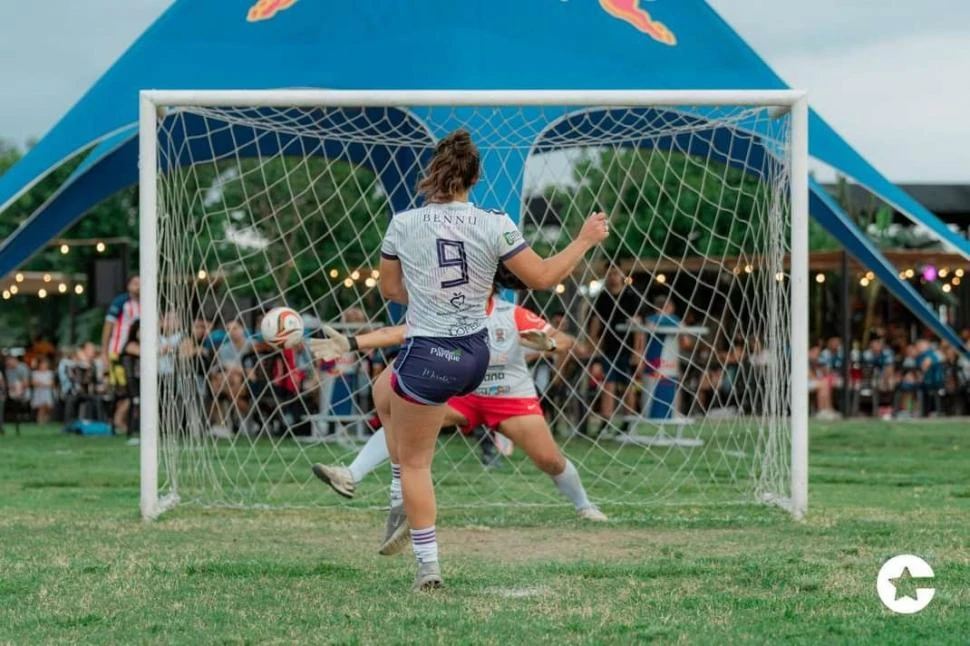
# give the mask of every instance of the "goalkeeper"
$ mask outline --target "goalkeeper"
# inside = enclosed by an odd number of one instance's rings
[[[490,357],[487,372],[479,387],[473,394],[448,399],[443,426],[459,426],[466,435],[480,425],[496,430],[522,448],[539,469],[551,477],[560,491],[570,499],[582,519],[604,521],[607,517],[590,502],[575,467],[560,451],[545,420],[526,359],[526,351],[567,352],[574,342],[573,337],[550,326],[544,319],[527,309],[494,297],[498,288],[524,288],[522,284],[500,264],[486,312]],[[389,458],[383,432],[378,430],[361,450],[350,467],[313,464],[313,472],[342,496],[352,499],[358,482]],[[328,339],[311,339],[309,343],[316,360],[329,360],[342,355],[354,347],[361,351],[398,345],[404,342],[405,326],[382,328],[350,339],[325,326]],[[406,547],[408,539],[406,521],[403,517],[396,526],[389,525],[380,552],[393,555]],[[392,472],[391,507],[401,504],[399,474]]]

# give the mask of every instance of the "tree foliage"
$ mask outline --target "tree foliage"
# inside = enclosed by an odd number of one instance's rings
[[[376,267],[389,207],[375,174],[368,169],[321,158],[280,157],[263,160],[240,160],[174,171],[164,182],[172,188],[166,214],[172,235],[190,235],[192,242],[184,273],[193,274],[200,268],[224,281],[215,291],[230,290],[234,298],[254,299],[258,304],[281,300],[296,308],[314,307],[319,316],[333,316],[340,308],[357,299],[356,289],[334,289],[352,271],[368,272]],[[332,269],[337,269],[337,278],[329,276]],[[183,196],[195,196],[188,203]]]
[[[606,251],[609,256],[618,259],[699,256],[722,257],[757,252],[764,242],[756,233],[762,228],[750,226],[754,217],[761,217],[757,205],[769,200],[771,187],[755,175],[732,166],[725,166],[675,152],[626,148],[604,150],[576,161],[573,168],[573,185],[550,188],[546,197],[557,207],[566,230],[575,231],[586,216],[596,210],[604,210],[609,216],[614,234],[607,242]],[[552,246],[561,247],[562,240]]]
[[[101,310],[87,315],[87,296],[78,297],[71,292],[62,296],[55,293],[45,299],[20,294],[6,302],[0,313],[0,343],[7,345],[23,344],[38,336],[45,336],[62,344],[78,340],[97,339],[100,333]],[[50,231],[51,236],[65,239],[127,237],[134,243],[127,251],[130,260],[137,260],[137,189],[132,186],[105,200],[90,210],[64,232]],[[83,159],[84,152],[56,169],[5,210],[0,218],[0,238],[6,239],[41,206],[50,199]],[[30,258],[20,269],[30,271],[46,271],[86,275],[96,252],[93,247],[75,247],[67,254],[62,254],[56,245],[48,245]],[[0,139],[0,176],[22,158],[25,150]],[[70,315],[72,303],[76,312],[75,337],[71,339]],[[124,249],[108,248],[107,255],[123,253]]]

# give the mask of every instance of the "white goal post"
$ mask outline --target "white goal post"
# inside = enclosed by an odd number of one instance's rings
[[[700,339],[683,361],[702,380],[720,379],[730,359],[730,344],[757,341],[768,365],[785,370],[757,387],[759,404],[744,403],[729,423],[703,411],[676,428],[692,436],[681,446],[658,424],[663,442],[655,443],[608,419],[603,422],[604,435],[567,439],[567,451],[595,491],[615,487],[618,502],[667,478],[659,488],[672,497],[684,482],[699,489],[723,480],[761,501],[780,505],[801,520],[808,506],[808,106],[805,92],[792,90],[562,91],[371,91],[295,90],[145,90],[140,93],[139,144],[141,323],[140,406],[141,514],[150,520],[181,500],[218,505],[264,504],[260,497],[235,497],[236,489],[266,477],[268,490],[278,497],[291,480],[305,478],[310,460],[304,443],[293,449],[286,438],[264,436],[253,421],[244,418],[230,440],[208,434],[210,407],[205,398],[160,384],[160,365],[171,372],[173,359],[159,360],[164,313],[184,330],[193,323],[184,303],[212,302],[254,315],[270,301],[265,287],[249,306],[232,286],[244,282],[253,292],[261,279],[243,266],[192,266],[193,240],[204,236],[209,247],[224,246],[227,227],[179,229],[198,211],[219,212],[221,218],[248,217],[249,206],[220,205],[222,187],[247,173],[292,195],[285,206],[269,202],[267,219],[286,207],[298,211],[308,201],[290,185],[297,171],[286,170],[280,179],[265,178],[269,156],[275,163],[312,139],[339,141],[340,152],[372,146],[375,137],[412,138],[397,121],[375,134],[373,121],[331,117],[335,111],[399,110],[436,140],[443,130],[473,121],[472,138],[483,138],[483,178],[496,178],[485,194],[485,208],[512,185],[518,191],[516,207],[526,212],[523,174],[535,159],[527,137],[557,136],[572,115],[581,114],[569,127],[587,137],[575,157],[542,158],[538,175],[550,203],[560,204],[556,224],[566,228],[566,212],[586,205],[578,196],[587,180],[576,159],[607,176],[609,163],[625,169],[614,195],[596,198],[626,205],[620,189],[630,191],[629,208],[672,208],[671,231],[689,221],[694,202],[735,219],[728,226],[654,240],[655,254],[611,252],[592,257],[571,284],[557,287],[558,306],[534,305],[543,315],[561,314],[583,346],[594,310],[590,305],[607,270],[623,267],[630,286],[637,271],[646,292],[662,289],[702,320],[683,326]],[[205,177],[172,177],[180,167],[193,168],[196,146],[242,132],[276,139],[258,152],[256,166],[242,166],[240,150],[254,143],[241,141],[228,155],[210,154]],[[779,221],[766,225],[763,240],[706,258],[696,239],[730,238],[748,220],[732,214],[741,196],[756,216]],[[772,168],[749,193],[704,185],[710,169],[722,166]],[[744,329],[744,322],[717,323],[717,311],[688,284],[713,274],[709,288],[725,302],[744,301],[741,311],[763,317]],[[255,235],[243,221],[233,232],[239,250],[248,244],[266,256],[265,246],[280,243],[283,255],[268,261],[270,271],[294,261],[300,250],[289,249],[281,223],[279,237]],[[369,266],[326,262],[330,276],[356,294]],[[703,174],[691,200],[668,193],[683,168]],[[618,161],[597,156],[605,149],[617,157],[641,146],[678,155],[676,163],[663,156]],[[489,486],[463,462],[446,464],[467,485]],[[643,164],[660,192],[629,184],[635,176],[629,165]],[[355,190],[384,204],[395,188],[377,185]],[[576,348],[573,359],[586,383],[602,378],[585,373],[594,362]],[[541,221],[525,236],[533,242],[558,234]],[[213,386],[185,362],[186,380],[204,390]],[[186,495],[189,478],[197,488],[211,487],[218,495]],[[401,181],[413,179],[421,155],[415,155],[415,168],[398,169]],[[325,274],[296,278],[302,291]],[[758,129],[773,121],[784,121],[771,136]],[[342,418],[320,410],[314,423]],[[744,154],[722,149],[722,134]],[[229,323],[223,308],[211,316],[217,323]],[[364,207],[377,221],[385,207]],[[315,296],[302,313],[317,316]],[[628,485],[640,470],[651,471],[651,476]],[[275,297],[286,297],[292,283],[283,283]],[[560,141],[547,147],[555,153],[569,147]],[[194,280],[184,293],[172,285]],[[661,321],[660,332],[681,328]],[[571,411],[556,418],[571,426]],[[710,346],[701,365],[699,345]],[[165,126],[191,114],[193,133],[185,120]],[[646,333],[646,344],[664,342]],[[608,113],[610,126],[602,126],[601,113]],[[310,241],[338,234],[335,228]],[[442,112],[442,124],[427,123]],[[516,477],[540,479],[534,471]],[[233,163],[244,170],[226,172]],[[299,218],[291,228],[306,226]]]

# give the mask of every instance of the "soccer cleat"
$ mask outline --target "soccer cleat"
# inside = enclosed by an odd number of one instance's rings
[[[312,470],[316,477],[327,484],[337,493],[345,498],[352,499],[355,495],[356,486],[354,481],[348,468],[337,465],[326,465],[317,463],[312,465]]]
[[[440,567],[437,561],[419,562],[414,585],[412,587],[412,592],[424,592],[439,589],[443,586],[443,580],[441,576]]]
[[[397,554],[403,551],[410,543],[410,529],[404,509],[403,504],[392,507],[387,518],[385,529],[385,538],[379,550],[379,554],[388,556]]]
[[[577,512],[580,519],[595,522],[604,522],[608,521],[608,517],[594,505],[591,505],[582,509]]]

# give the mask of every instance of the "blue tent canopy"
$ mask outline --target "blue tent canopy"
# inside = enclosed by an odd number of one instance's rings
[[[555,3],[496,0],[486,3],[459,3],[431,0],[403,3],[379,3],[296,0],[257,4],[254,0],[177,0],[23,159],[0,178],[0,212],[54,168],[93,143],[99,143],[59,192],[0,246],[0,276],[12,270],[105,197],[136,181],[137,92],[143,88],[206,89],[305,87],[353,89],[545,89],[784,89],[786,83],[702,0],[660,0],[647,4],[609,0]],[[873,168],[814,112],[810,119],[810,154],[858,181],[970,258],[970,245]],[[838,206],[813,186],[812,214],[874,272],[882,258]],[[939,330],[933,311],[891,271],[881,279],[928,324]],[[392,197],[392,204],[402,204],[407,194]]]

